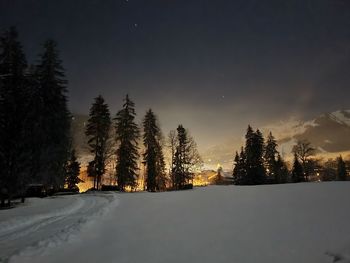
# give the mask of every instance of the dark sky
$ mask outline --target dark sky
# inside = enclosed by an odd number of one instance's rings
[[[70,109],[76,113],[87,113],[93,98],[102,93],[114,114],[121,106],[122,99],[127,92],[134,99],[140,118],[148,107],[152,107],[156,112],[165,131],[174,128],[181,122],[190,129],[202,148],[219,143],[232,136],[241,136],[249,123],[258,126],[285,119],[293,115],[302,118],[309,118],[324,112],[349,108],[350,94],[350,0],[344,0],[225,0],[100,0],[0,0],[0,28],[17,25],[29,62],[35,62],[43,41],[48,38],[53,38],[58,42],[69,82]]]

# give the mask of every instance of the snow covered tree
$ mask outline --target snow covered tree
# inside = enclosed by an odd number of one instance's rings
[[[105,171],[107,155],[108,146],[108,142],[110,135],[111,123],[111,119],[109,109],[102,96],[101,95],[96,98],[90,109],[89,117],[86,128],[85,133],[88,139],[88,143],[90,150],[94,157],[93,173],[94,181],[94,188],[99,190],[101,183],[101,179]]]
[[[117,180],[120,191],[125,191],[126,186],[130,186],[131,188],[135,188],[137,184],[137,175],[138,167],[137,162],[139,157],[138,148],[138,140],[140,136],[139,128],[135,122],[136,113],[134,108],[135,104],[130,100],[127,94],[123,105],[123,109],[118,112],[115,119],[116,121],[116,140],[118,144],[118,148],[116,153],[117,157],[116,172]]]
[[[81,180],[79,179],[80,169],[80,164],[77,160],[75,152],[75,150],[73,150],[72,149],[70,158],[67,164],[66,171],[66,184],[68,189],[70,189],[74,190],[77,186],[77,185]]]
[[[292,176],[291,178],[293,183],[304,182],[305,180],[303,169],[303,168],[299,161],[297,154],[295,152],[294,156],[294,160],[293,164],[292,173],[291,171]]]
[[[146,184],[147,190],[153,192],[165,188],[165,167],[164,156],[162,151],[161,142],[162,137],[161,133],[156,116],[150,108],[146,114],[143,121],[143,141],[145,148],[145,152],[143,156],[146,167]]]
[[[276,182],[276,168],[277,170],[276,163],[276,158],[278,154],[277,147],[277,143],[274,137],[271,132],[270,132],[267,138],[267,139],[264,151],[264,161],[266,170],[266,174],[267,178],[270,182]]]
[[[337,159],[337,180],[340,181],[346,181],[347,179],[347,174],[345,162],[343,160],[342,156],[339,156]]]
[[[41,147],[40,160],[40,172],[37,178],[46,185],[55,189],[63,188],[65,179],[65,166],[69,157],[70,141],[70,126],[71,116],[67,104],[67,92],[65,75],[61,60],[60,60],[56,42],[52,40],[47,40],[44,44],[44,51],[40,57],[40,59],[36,74],[38,79],[40,99],[41,103],[41,112],[38,126],[42,137],[38,147]]]
[[[28,131],[24,121],[27,117],[28,105],[26,85],[27,83],[25,72],[27,65],[25,56],[23,52],[22,47],[18,39],[18,34],[15,28],[10,28],[4,32],[0,39],[0,191],[2,198],[2,205],[4,205],[4,198],[5,194],[9,197],[8,201],[10,205],[11,198],[14,194],[18,194],[24,191],[25,186],[28,179],[27,175],[28,165],[28,149],[26,148],[27,136]]]

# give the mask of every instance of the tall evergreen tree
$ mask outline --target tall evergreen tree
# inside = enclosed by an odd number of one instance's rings
[[[297,155],[295,152],[294,157],[294,159],[292,171],[292,178],[291,178],[293,183],[304,182],[305,180],[303,169],[301,163],[300,163]]]
[[[75,150],[73,150],[72,149],[70,158],[67,164],[66,171],[66,184],[68,189],[74,189],[78,186],[77,185],[81,180],[79,179],[80,169],[80,164],[77,160],[75,153]]]
[[[10,28],[4,32],[0,39],[0,189],[2,197],[2,205],[5,192],[9,197],[9,203],[12,196],[18,191],[23,192],[27,179],[26,174],[28,166],[28,152],[25,146],[27,131],[23,120],[27,118],[27,114],[28,106],[27,102],[25,70],[27,65],[25,56],[22,50],[22,46],[18,40],[18,34],[15,28]]]
[[[287,183],[289,175],[288,168],[285,162],[280,155],[279,153],[277,156],[277,159],[275,165],[275,172],[274,170],[275,176],[275,182],[280,184],[283,183]]]
[[[244,150],[244,149],[242,146],[240,153],[239,155],[237,151],[236,154],[234,161],[235,166],[234,169],[233,173],[234,183],[236,185],[243,185],[248,184],[247,181],[246,162],[246,156]]]
[[[234,159],[234,163],[233,174],[232,173],[233,178],[233,182],[234,184],[238,185],[240,184],[239,171],[240,170],[239,163],[240,165],[239,159],[239,155],[237,151],[236,151]]]
[[[248,126],[246,137],[246,145],[245,149],[246,161],[246,175],[245,184],[260,184],[264,183],[265,179],[265,171],[263,163],[264,141],[263,137],[260,131],[258,129],[255,133],[251,127],[252,126]]]
[[[198,152],[196,144],[193,138],[188,133],[186,129],[180,124],[177,129],[177,137],[176,148],[173,160],[173,168],[172,173],[174,182],[173,183],[175,189],[183,189],[184,185],[190,183],[193,178],[193,173],[197,166],[201,164],[202,162],[201,158]]]
[[[274,137],[271,132],[270,132],[267,138],[264,154],[264,159],[266,171],[267,179],[271,182],[276,182],[276,176],[277,170],[276,172],[277,167],[276,158],[278,154],[277,147],[277,143]]]
[[[344,161],[342,157],[343,156],[339,156],[337,159],[337,180],[340,181],[346,181],[347,179],[347,175],[346,166]]]
[[[88,144],[90,148],[90,152],[94,155],[94,167],[93,165],[94,173],[94,188],[98,190],[101,184],[101,179],[105,171],[107,155],[107,151],[108,149],[107,144],[110,136],[111,120],[110,113],[107,105],[100,94],[95,100],[90,109],[89,117],[85,133],[88,138]]]
[[[135,121],[136,112],[134,108],[135,104],[130,100],[127,94],[123,105],[123,109],[118,112],[115,119],[116,121],[116,139],[119,146],[116,153],[117,157],[116,173],[118,185],[120,189],[120,191],[124,191],[127,186],[134,188],[137,186],[137,182],[138,168],[137,161],[139,157],[138,148],[138,141],[140,134],[139,129]]]
[[[37,179],[56,189],[63,187],[65,179],[65,165],[69,157],[69,152],[71,140],[70,135],[70,126],[71,116],[67,104],[67,92],[65,75],[61,60],[60,60],[56,42],[52,40],[47,40],[44,44],[44,51],[40,57],[40,59],[36,74],[38,79],[39,87],[39,91],[41,102],[41,112],[38,126],[41,133],[41,143],[37,146],[41,148],[40,159],[40,172]]]
[[[164,157],[162,152],[161,141],[161,132],[155,115],[150,108],[147,112],[143,121],[143,141],[145,148],[144,159],[146,166],[146,170],[147,174],[146,179],[146,184],[147,190],[153,192],[164,188],[163,182],[164,184],[165,170],[165,166]]]
[[[187,132],[183,126],[179,125],[177,129],[177,141],[178,141],[174,157],[173,174],[175,182],[174,184],[176,189],[181,189],[186,183],[190,179],[190,175],[189,172],[187,168],[187,162],[186,164],[187,159],[186,154],[187,154],[188,136]]]

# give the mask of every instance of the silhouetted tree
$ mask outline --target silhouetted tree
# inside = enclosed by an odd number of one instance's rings
[[[249,185],[256,184],[260,184],[264,183],[265,179],[265,171],[263,163],[264,141],[263,137],[260,131],[258,129],[255,133],[251,127],[252,126],[248,126],[246,137],[246,142],[245,151],[246,159],[245,163],[246,173],[246,177],[244,183]]]
[[[123,109],[118,112],[115,119],[116,121],[116,139],[119,146],[116,153],[117,156],[116,173],[118,185],[121,191],[125,191],[125,187],[128,186],[135,188],[137,184],[137,172],[138,170],[137,161],[139,157],[138,148],[138,140],[140,135],[139,129],[137,125],[134,120],[136,115],[135,109],[134,108],[135,104],[130,100],[127,94],[123,105]]]
[[[275,168],[274,172],[275,182],[280,184],[283,183],[287,183],[289,175],[288,168],[285,162],[279,154],[277,155],[277,159],[275,163]]]
[[[66,171],[66,184],[68,189],[74,189],[76,188],[78,183],[82,181],[79,179],[80,169],[80,164],[77,160],[75,153],[75,150],[73,150],[72,149],[70,158],[67,164]]]
[[[337,176],[337,161],[333,159],[329,159],[323,164],[323,168],[321,172],[320,173],[320,180],[323,181],[332,181],[336,180]]]
[[[18,34],[15,28],[10,28],[4,32],[0,39],[0,192],[2,201],[1,204],[4,205],[4,199],[5,195],[9,197],[8,200],[9,206],[11,201],[11,197],[18,192],[23,192],[27,181],[28,159],[28,149],[26,148],[27,136],[27,130],[25,126],[28,108],[25,71],[27,65],[25,56],[23,52],[22,47],[18,39]]]
[[[197,166],[201,165],[202,161],[197,149],[197,146],[193,138],[189,136],[187,130],[180,124],[177,129],[177,141],[176,145],[177,145],[173,160],[174,160],[172,174],[173,172],[174,183],[175,189],[183,189],[184,185],[190,182],[193,178],[193,174],[196,167]]]
[[[146,171],[147,175],[146,180],[146,186],[147,190],[153,192],[165,188],[165,165],[164,158],[161,145],[161,140],[162,138],[161,133],[156,116],[150,108],[147,112],[143,121],[143,141],[145,148],[144,159],[146,166]]]
[[[171,130],[168,135],[167,141],[167,145],[170,151],[170,168],[169,175],[172,183],[172,187],[175,188],[174,182],[175,184],[175,179],[173,174],[174,166],[174,158],[177,145],[177,135],[175,130]]]
[[[337,159],[337,180],[340,181],[346,181],[347,179],[347,174],[345,162],[343,160],[342,156],[339,156]]]
[[[56,189],[64,187],[65,177],[65,166],[69,157],[69,152],[71,140],[70,135],[70,126],[71,116],[67,106],[67,90],[64,70],[57,49],[57,44],[52,40],[47,40],[44,44],[44,51],[40,58],[36,74],[38,79],[41,113],[39,117],[38,126],[41,132],[41,141],[38,147],[41,147],[40,160],[40,173],[37,178],[47,185]]]
[[[222,172],[223,174],[223,169],[220,165],[217,170],[217,173],[215,179],[215,184],[219,185],[222,184],[223,184],[223,179]]]
[[[264,160],[266,171],[267,179],[271,182],[277,182],[277,177],[276,179],[277,173],[277,162],[276,158],[278,154],[277,147],[277,143],[274,137],[271,132],[270,132],[267,138],[264,154]]]
[[[294,159],[292,171],[292,178],[291,178],[293,183],[304,182],[305,180],[305,179],[302,166],[299,161],[297,154],[295,152],[294,157]]]
[[[297,155],[297,156],[301,162],[302,168],[303,168],[303,172],[305,176],[305,180],[308,181],[309,179],[310,170],[307,165],[309,157],[313,155],[314,155],[315,150],[311,145],[311,143],[306,140],[299,140],[296,145],[293,146],[292,152]]]
[[[247,184],[247,180],[246,163],[246,156],[244,150],[244,149],[242,146],[239,156],[237,152],[234,160],[235,165],[233,173],[233,180],[235,185],[242,185]]]
[[[95,100],[90,110],[89,118],[87,124],[85,133],[88,138],[88,144],[90,148],[90,152],[94,155],[94,164],[93,168],[95,169],[94,173],[94,188],[99,189],[101,183],[101,179],[105,171],[108,147],[107,143],[108,143],[110,133],[111,123],[110,113],[107,105],[100,94]]]

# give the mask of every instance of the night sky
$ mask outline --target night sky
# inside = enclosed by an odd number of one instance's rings
[[[222,142],[231,136],[242,136],[248,123],[258,126],[295,116],[299,118],[309,118],[324,112],[350,108],[350,0],[274,0],[214,0],[60,0],[0,0],[0,29],[13,25],[17,27],[29,61],[34,64],[44,39],[53,38],[58,42],[69,82],[70,107],[72,112],[87,114],[93,98],[100,94],[105,97],[113,114],[121,107],[122,99],[127,92],[135,102],[139,119],[143,116],[147,108],[152,107],[159,117],[164,131],[175,128],[180,123],[189,128],[202,149]]]

